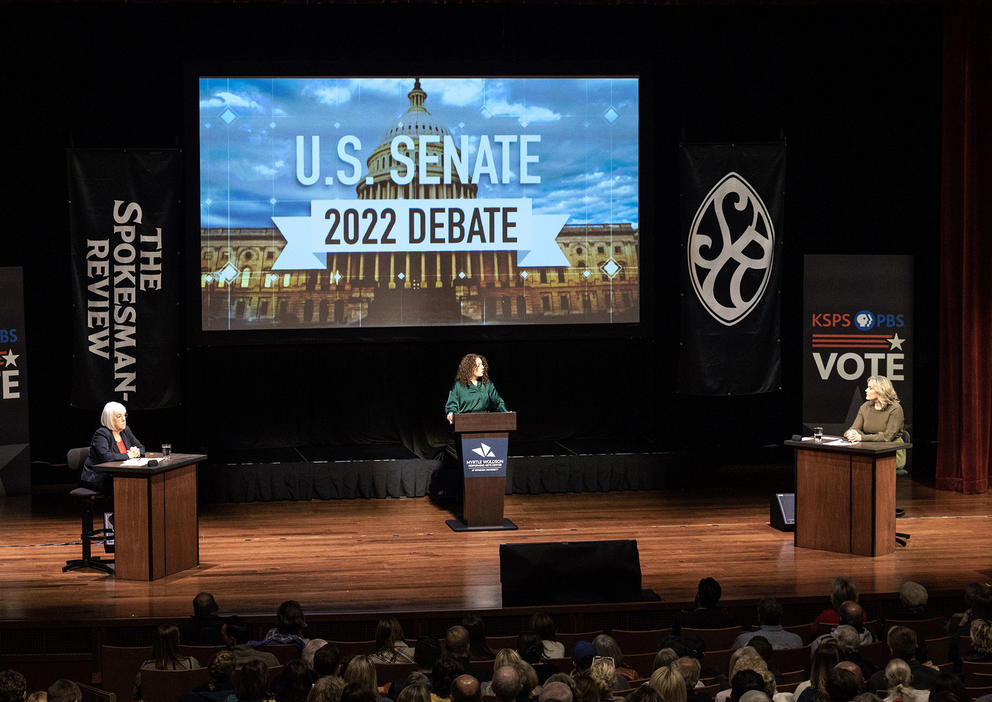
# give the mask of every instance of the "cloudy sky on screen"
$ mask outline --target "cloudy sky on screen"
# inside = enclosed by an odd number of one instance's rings
[[[352,169],[337,159],[337,140],[351,134],[362,141],[356,156],[363,164],[362,176],[366,175],[365,161],[382,141],[387,130],[401,122],[409,104],[407,96],[414,83],[412,78],[358,79],[330,78],[201,78],[199,97],[200,173],[200,207],[202,227],[272,227],[271,216],[308,216],[312,199],[356,199],[355,185],[325,185],[323,177]],[[541,175],[541,184],[523,185],[518,182],[518,146],[511,148],[511,182],[491,184],[485,175],[479,184],[478,198],[532,198],[535,214],[569,214],[568,224],[638,223],[638,81],[633,78],[425,78],[420,82],[427,95],[425,107],[459,142],[460,135],[470,136],[470,172],[480,135],[539,134],[542,142],[528,147],[541,161],[528,167],[531,175]],[[304,172],[310,174],[309,155],[310,136],[321,136],[320,181],[313,186],[301,186],[296,177],[296,135],[305,136],[308,162]],[[500,145],[492,143],[498,174],[502,170]]]

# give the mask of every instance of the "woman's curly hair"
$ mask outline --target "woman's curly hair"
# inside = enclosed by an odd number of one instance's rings
[[[483,364],[483,373],[482,377],[478,379],[483,385],[489,382],[488,370],[489,366],[485,357],[479,354],[467,354],[460,361],[455,378],[456,381],[467,387],[475,377],[476,358],[481,359]]]

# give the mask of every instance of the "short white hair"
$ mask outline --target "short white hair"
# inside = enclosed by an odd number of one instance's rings
[[[126,415],[126,409],[121,403],[114,401],[110,401],[104,406],[101,417],[101,423],[104,427],[113,431],[113,419],[115,414],[120,413]]]

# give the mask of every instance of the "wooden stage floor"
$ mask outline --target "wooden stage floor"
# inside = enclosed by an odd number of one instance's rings
[[[864,593],[892,593],[907,578],[938,591],[960,591],[968,582],[992,580],[992,493],[969,496],[939,491],[905,477],[898,480],[898,504],[907,511],[896,527],[913,535],[907,547],[877,559],[794,548],[791,536],[768,526],[768,494],[791,480],[791,468],[782,466],[730,466],[706,475],[705,486],[684,492],[628,492],[507,496],[506,513],[520,528],[510,532],[454,533],[443,522],[452,515],[425,498],[414,498],[203,505],[200,514],[200,567],[152,583],[120,581],[93,571],[60,572],[65,559],[78,557],[78,518],[71,502],[60,492],[0,500],[3,539],[0,545],[0,620],[62,620],[189,616],[192,598],[200,591],[213,592],[224,611],[271,615],[283,599],[297,599],[313,613],[488,609],[501,607],[498,555],[499,543],[637,539],[645,586],[669,602],[691,601],[699,577],[714,576],[723,584],[725,601],[752,599],[771,593],[784,597],[825,596],[834,575],[850,575]]]

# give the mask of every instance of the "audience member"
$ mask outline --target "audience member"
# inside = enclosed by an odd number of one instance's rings
[[[862,644],[873,643],[875,638],[871,631],[864,626],[863,610],[856,601],[848,600],[841,604],[838,612],[839,616],[839,625],[845,625],[852,626],[857,633]],[[810,645],[812,655],[820,644],[828,638],[836,639],[834,634],[836,627],[830,633],[821,635],[812,641]]]
[[[711,702],[712,697],[706,693],[696,689],[700,679],[701,666],[699,660],[688,656],[684,656],[679,658],[675,661],[675,665],[684,679],[687,693],[687,702]],[[662,666],[657,666],[656,670]]]
[[[547,682],[542,687],[538,700],[541,702],[573,702],[573,695],[570,687],[564,683],[560,682]]]
[[[823,610],[811,623],[811,633],[814,637],[819,635],[819,623],[835,625],[840,623],[839,611],[843,603],[847,601],[858,601],[859,595],[857,588],[850,579],[843,577],[836,577],[832,582],[832,589],[830,599],[831,606]]]
[[[757,608],[760,627],[754,631],[741,633],[734,642],[731,648],[736,649],[746,645],[753,636],[764,636],[771,644],[774,649],[798,648],[803,646],[802,638],[798,635],[784,630],[781,624],[783,613],[782,605],[775,599],[768,596],[760,600]]]
[[[826,680],[828,672],[841,661],[841,652],[835,640],[827,638],[817,649],[811,658],[810,671],[810,679],[799,684],[793,694],[796,702],[813,702],[816,698],[817,692],[826,695]],[[809,693],[803,696],[808,688]]]
[[[686,680],[683,676],[679,667],[674,664],[657,668],[652,674],[649,680],[649,684],[663,702],[686,702],[687,696]]]
[[[445,655],[454,657],[459,661],[462,667],[461,673],[467,673],[480,680],[488,678],[490,673],[487,666],[473,662],[470,653],[470,634],[466,627],[459,625],[451,626],[446,632],[445,641]]]
[[[465,615],[461,621],[461,625],[469,632],[469,655],[472,660],[494,660],[495,654],[489,646],[486,640],[486,631],[484,621],[476,615]]]
[[[961,679],[956,675],[949,673],[941,673],[935,678],[930,691],[930,701],[940,696],[950,697],[954,699],[945,700],[945,702],[970,702],[970,695],[967,691]]]
[[[414,661],[418,667],[417,672],[421,673],[429,688],[431,682],[431,674],[434,666],[441,654],[441,650],[437,640],[432,637],[422,637],[415,642],[413,655]],[[397,700],[399,695],[406,686],[414,683],[411,679],[412,673],[407,678],[391,682],[387,695],[390,699]]]
[[[340,651],[337,646],[329,643],[319,648],[314,654],[313,659],[313,668],[315,672],[319,677],[333,676],[340,676],[340,664],[341,660]]]
[[[20,673],[12,669],[0,670],[0,702],[24,702],[28,695],[26,678]]]
[[[264,638],[260,643],[267,644],[282,643],[295,645],[301,650],[305,647],[307,640],[303,635],[307,626],[304,613],[300,604],[292,599],[282,603],[279,607],[276,614],[276,626],[272,628],[265,634]]]
[[[47,690],[37,690],[27,695],[24,702],[47,702]]]
[[[918,620],[929,619],[932,615],[927,611],[928,597],[928,592],[924,586],[916,582],[907,580],[900,585],[899,596],[900,605],[889,614],[888,618],[898,620]]]
[[[731,677],[731,686],[728,700],[732,702],[740,702],[742,696],[747,692],[753,690],[765,692],[766,683],[763,677],[760,673],[752,669],[746,668],[740,670]]]
[[[613,660],[607,657],[595,656],[588,672],[588,676],[595,684],[601,701],[613,700],[613,694],[617,681],[617,676],[615,666]]]
[[[631,681],[637,679],[639,676],[636,670],[623,666],[624,657],[619,645],[614,638],[606,634],[598,634],[592,642],[598,656],[607,657],[611,658],[614,664],[617,677],[616,690],[629,689]]]
[[[448,651],[437,660],[432,671],[432,698],[433,702],[441,700],[450,700],[452,682],[459,676],[465,673],[464,658],[459,658]],[[463,629],[465,627],[451,627]]]
[[[853,698],[852,702],[882,702],[882,699],[875,694],[870,692],[863,692]]]
[[[481,702],[482,695],[480,682],[473,676],[464,674],[457,677],[452,681],[450,698],[452,702]]]
[[[760,689],[765,690],[770,698],[774,693],[774,677],[769,670],[764,660],[752,646],[745,646],[731,653],[729,672],[730,688],[719,691],[715,697],[716,702],[723,702],[734,698],[733,681],[737,674],[746,670],[753,671],[761,677],[764,684]]]
[[[496,697],[497,702],[514,702],[518,697],[523,686],[523,681],[516,667],[512,665],[502,665],[494,670],[493,677],[491,684],[491,694]]]
[[[564,644],[557,640],[557,630],[554,621],[551,616],[543,612],[537,612],[532,615],[528,624],[528,629],[535,631],[541,638],[544,648],[544,657],[550,659],[565,658],[565,649]]]
[[[51,702],[81,702],[82,698],[82,693],[79,687],[75,682],[65,679],[58,679],[49,686],[46,692],[47,699]]]
[[[236,658],[233,652],[224,650],[217,653],[209,664],[209,679],[207,683],[195,688],[181,697],[181,702],[222,702],[234,693],[233,682],[233,674],[236,668]]]
[[[909,665],[912,676],[912,682],[915,689],[920,690],[929,690],[937,676],[939,671],[916,660],[917,644],[917,636],[914,630],[905,627],[897,626],[891,628],[887,635],[887,642],[890,652],[890,659],[900,659]],[[888,689],[885,670],[880,670],[871,676],[868,689],[874,691]]]
[[[219,608],[212,594],[205,592],[200,592],[193,600],[193,615],[180,625],[181,639],[188,645],[206,646],[225,645],[224,626],[228,621],[224,618],[217,615]]]
[[[552,683],[561,683],[566,685],[569,689],[569,693],[574,701],[577,696],[574,679],[568,674],[562,672],[558,672],[553,675],[546,681],[545,686]]]
[[[722,589],[718,582],[711,577],[700,579],[694,601],[694,609],[690,611],[682,611],[675,616],[672,628],[673,634],[678,635],[683,627],[708,629],[713,628],[724,628],[734,626],[736,623],[729,614],[717,607],[722,593]]]
[[[887,696],[885,697],[886,702],[924,702],[928,696],[928,691],[916,691],[912,685],[912,674],[909,664],[901,659],[893,658],[886,666],[883,672],[886,683]]]
[[[652,667],[652,672],[662,667],[668,666],[677,661],[679,657],[676,651],[671,648],[661,648],[656,654],[653,660]]]
[[[576,702],[600,702],[600,685],[590,677],[588,669],[578,675],[575,680],[577,695]]]
[[[966,607],[965,611],[953,617],[948,625],[950,637],[949,652],[950,660],[954,662],[955,671],[960,671],[960,638],[970,634],[971,620],[978,619],[992,620],[992,588],[989,584],[973,582],[966,587],[964,595]]]
[[[152,647],[153,658],[144,661],[135,677],[133,693],[134,700],[141,700],[141,670],[190,670],[202,667],[194,657],[181,654],[179,647],[180,640],[178,626],[163,623],[157,627],[157,631]]]
[[[757,690],[749,690],[740,696],[740,702],[771,702],[771,700],[765,692]]]
[[[826,691],[831,702],[851,702],[860,692],[857,676],[849,670],[839,667],[835,667],[827,674]]]
[[[860,651],[861,641],[861,635],[850,625],[843,624],[836,627],[833,631],[833,635],[841,654],[841,659],[855,663],[866,679],[870,679],[877,671],[877,667],[862,656]]]
[[[314,657],[317,651],[329,643],[324,639],[318,638],[312,638],[314,639],[309,639],[300,654],[300,660],[302,660],[310,670],[314,670]]]
[[[411,682],[405,686],[403,690],[398,696],[397,702],[431,702],[431,694],[429,684],[422,682]],[[416,672],[410,675],[417,675]]]
[[[371,656],[365,655],[353,656],[349,661],[342,676],[346,684],[356,683],[361,685],[362,689],[370,694],[381,702],[388,698],[380,697],[378,687],[376,668]]]
[[[340,676],[334,675],[326,675],[318,679],[311,688],[307,696],[307,702],[341,702],[341,698],[345,684],[344,680]],[[426,699],[418,702],[429,702],[429,693]]]
[[[375,651],[370,655],[374,663],[409,663],[414,662],[413,655],[413,650],[405,641],[402,627],[397,619],[391,615],[378,620],[375,635]]]
[[[227,702],[259,702],[269,699],[268,690],[268,666],[262,660],[249,660],[240,669],[236,669],[233,675],[234,696],[229,696]]]
[[[971,650],[960,658],[965,661],[978,662],[992,662],[992,625],[989,620],[977,618],[971,621],[970,630]]]
[[[624,702],[666,702],[650,684],[649,682],[645,682],[638,687],[626,697]]]
[[[544,653],[544,646],[541,638],[535,631],[525,630],[518,635],[516,650],[523,660],[531,665],[537,673],[539,684],[544,682],[551,675],[557,672],[557,668],[546,660]]]
[[[854,662],[846,660],[841,660],[835,667],[839,669],[846,670],[852,674],[856,681],[859,692],[865,691],[866,680],[860,667]]]
[[[375,702],[376,697],[374,693],[370,692],[359,683],[347,683],[342,691],[342,702]]]
[[[260,660],[270,667],[279,666],[279,661],[275,655],[266,651],[259,651],[250,645],[250,626],[238,617],[231,617],[224,627],[225,636],[228,650],[234,654],[236,662],[235,667],[239,668],[244,666],[247,662],[254,660]]]
[[[573,647],[573,677],[588,670],[596,653],[595,648],[591,642],[584,640],[578,640]]]
[[[311,668],[303,661],[299,659],[288,662],[271,684],[271,690],[277,702],[306,702],[309,691],[317,677]],[[373,664],[372,669],[374,675],[375,668]]]

